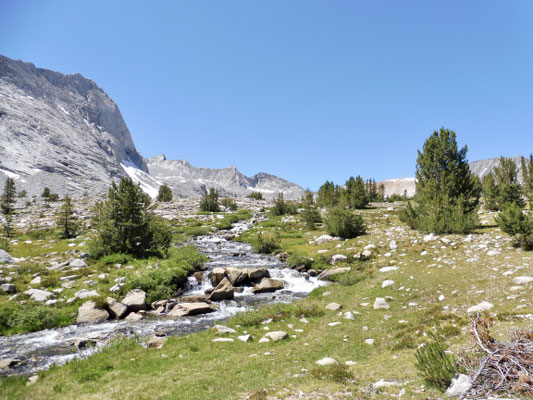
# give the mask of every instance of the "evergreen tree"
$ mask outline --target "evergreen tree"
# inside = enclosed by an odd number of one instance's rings
[[[314,200],[314,196],[313,192],[309,189],[306,189],[304,194],[302,197],[301,201],[304,206],[304,207],[313,206],[315,202]]]
[[[519,205],[515,203],[508,203],[503,205],[503,209],[495,218],[496,223],[497,223],[502,231],[516,238],[519,245],[525,250],[529,250],[533,249],[533,217],[527,213],[525,213]]]
[[[11,237],[13,234],[13,230],[12,219],[14,212],[14,206],[15,202],[16,190],[14,179],[11,178],[7,178],[4,187],[0,202],[0,210],[3,215],[5,220],[4,229],[4,233],[7,238]]]
[[[366,207],[369,203],[369,199],[365,188],[365,184],[361,176],[357,176],[357,178],[350,177],[345,186],[343,193],[344,204],[351,209],[361,209]]]
[[[71,238],[76,236],[77,230],[78,227],[73,218],[74,211],[73,208],[72,201],[69,195],[66,195],[63,200],[63,203],[60,209],[58,214],[57,225],[61,230],[61,238]]]
[[[512,203],[522,207],[525,205],[522,195],[522,188],[518,180],[518,175],[517,166],[511,158],[500,157],[499,165],[493,169],[495,184],[497,189],[496,202],[499,210],[503,210],[504,206]]]
[[[480,188],[469,168],[466,158],[467,146],[459,150],[457,145],[455,132],[442,128],[439,132],[435,131],[425,142],[422,151],[418,151],[416,174],[416,194],[412,205],[410,201],[401,216],[402,221],[407,222],[411,227],[425,232],[446,233],[462,233],[469,232],[477,226],[478,221],[476,211],[479,202]]]
[[[377,185],[374,179],[368,179],[365,183],[365,189],[369,202],[377,201],[378,199],[378,192]]]
[[[485,207],[489,210],[496,211],[499,209],[497,201],[498,192],[493,173],[489,172],[488,174],[483,177],[482,184],[482,191]]]
[[[170,188],[166,184],[162,184],[159,188],[157,199],[157,201],[162,202],[168,202],[172,201],[173,195],[173,194]]]
[[[42,192],[41,197],[44,199],[46,199],[50,197],[51,193],[50,189],[47,187],[45,187]]]
[[[135,185],[130,178],[122,178],[119,184],[112,183],[106,200],[98,203],[95,208],[92,223],[97,232],[97,237],[90,243],[90,249],[93,256],[98,258],[104,255],[115,253],[131,254],[137,257],[144,257],[155,254],[165,253],[170,245],[172,235],[170,230],[163,220],[155,215],[151,206],[151,198],[142,191],[139,185]]]
[[[207,192],[205,192],[200,203],[200,210],[206,212],[216,212],[220,211],[220,206],[218,202],[219,196],[218,192],[213,187]]]
[[[526,159],[522,158],[521,162],[523,178],[523,189],[524,193],[528,200],[531,208],[533,209],[533,153],[526,163]]]
[[[382,202],[385,201],[385,186],[382,182],[378,187],[378,191],[377,200],[378,201]]]
[[[295,214],[296,212],[296,207],[289,203],[284,200],[284,196],[283,193],[279,193],[278,197],[274,200],[274,205],[271,209],[271,212],[273,216],[279,216],[289,214]]]
[[[338,204],[339,198],[338,200],[339,188],[332,182],[326,181],[319,189],[317,193],[317,198],[316,202],[317,206],[322,207],[332,207]]]

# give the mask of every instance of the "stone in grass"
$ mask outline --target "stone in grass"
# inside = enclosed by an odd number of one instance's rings
[[[161,336],[152,336],[147,343],[147,347],[154,348],[160,348],[166,343],[167,339],[167,337]]]
[[[49,297],[53,297],[55,296],[53,293],[46,290],[34,289],[30,289],[24,292],[24,294],[26,294],[30,296],[32,300],[40,302],[48,300]]]
[[[462,396],[466,394],[470,389],[472,385],[471,379],[469,376],[462,374],[456,374],[446,392],[447,395],[452,396]]]
[[[232,342],[235,340],[231,338],[215,338],[217,339],[213,339],[212,342]]]
[[[517,284],[518,285],[528,284],[532,282],[533,282],[533,277],[527,276],[521,276],[513,279],[513,283]]]
[[[271,331],[273,332],[269,332],[263,336],[267,338],[268,338],[275,342],[280,341],[286,339],[290,338],[289,337],[288,333],[284,331]]]
[[[85,261],[84,261],[81,259],[73,259],[69,264],[70,267],[77,268],[84,268],[88,266]]]
[[[336,311],[340,309],[341,309],[341,305],[337,303],[329,303],[325,308],[329,310]]]
[[[237,339],[244,342],[248,342],[252,341],[252,336],[249,334],[245,335],[242,335],[237,337]]]
[[[86,301],[88,302],[83,303],[78,310],[78,313],[76,322],[79,324],[91,323],[92,324],[99,323],[103,322],[109,318],[109,314],[106,310],[102,310],[97,308],[95,302],[91,301]]]
[[[384,288],[394,285],[395,282],[392,280],[386,280],[382,282],[382,288]]]
[[[338,365],[338,361],[333,358],[329,357],[325,357],[321,359],[315,362],[319,365],[321,366]]]
[[[5,283],[1,285],[0,286],[1,290],[6,293],[10,294],[15,293],[16,289],[15,284]]]
[[[328,269],[324,271],[318,275],[318,279],[323,280],[331,280],[332,277],[336,275],[343,274],[348,272],[352,269],[349,267],[344,267],[340,268],[334,268]]]
[[[373,307],[375,309],[389,309],[390,307],[389,305],[384,298],[378,297],[375,300]]]
[[[215,325],[213,328],[215,332],[215,334],[220,335],[227,334],[236,333],[236,330],[233,329],[222,325]]]
[[[468,307],[467,313],[474,313],[486,311],[491,310],[489,309],[493,308],[493,304],[490,303],[485,301],[482,301],[482,302],[469,308]]]

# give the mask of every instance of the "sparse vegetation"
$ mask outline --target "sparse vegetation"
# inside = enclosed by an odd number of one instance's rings
[[[256,240],[254,247],[257,252],[263,254],[268,254],[272,253],[276,251],[280,248],[279,236],[271,232],[261,233],[260,231],[257,235]]]
[[[252,191],[251,193],[247,195],[247,199],[248,198],[256,200],[263,200],[264,198],[262,193],[257,191]]]
[[[225,198],[221,200],[221,204],[224,206],[226,210],[232,211],[236,211],[238,207],[237,204],[234,199],[229,198]]]

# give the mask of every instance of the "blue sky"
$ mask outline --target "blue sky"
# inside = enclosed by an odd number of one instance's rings
[[[327,178],[341,184],[352,174],[380,180],[414,175],[416,154],[427,136],[442,126],[456,131],[460,144],[468,144],[470,161],[504,155],[526,155],[533,151],[533,1],[378,1],[307,0],[155,1],[58,1],[0,0],[0,54],[64,73],[80,73],[92,79],[116,101],[139,150],[146,158],[163,152],[169,158],[186,159],[194,165],[212,167],[235,165],[246,175],[267,171],[316,190]]]

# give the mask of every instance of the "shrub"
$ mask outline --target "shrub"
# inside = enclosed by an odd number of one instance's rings
[[[220,211],[220,207],[218,203],[219,194],[218,193],[214,188],[211,188],[208,192],[204,193],[204,194],[200,203],[200,211],[207,212],[216,212]]]
[[[157,201],[162,202],[168,202],[172,201],[173,195],[172,191],[168,185],[164,184],[159,187]]]
[[[223,219],[218,222],[217,227],[220,229],[230,229],[232,225],[233,224],[243,220],[246,220],[251,218],[251,214],[249,210],[241,210],[241,211],[234,213],[230,214],[226,214]]]
[[[261,192],[253,191],[251,193],[247,195],[247,199],[248,198],[256,200],[263,200],[263,196]]]
[[[266,232],[268,233],[263,234],[259,232],[257,235],[256,243],[255,243],[254,247],[257,252],[263,254],[269,254],[274,252],[280,249],[280,242],[278,236],[271,232]]]
[[[285,201],[284,198],[283,193],[280,193],[278,197],[274,200],[274,205],[271,209],[271,214],[274,216],[280,216],[288,214],[295,214],[296,212],[296,207],[293,205]]]
[[[515,203],[510,203],[503,206],[503,210],[495,217],[496,224],[497,223],[502,231],[516,238],[519,245],[525,250],[533,250],[533,218],[528,214],[524,213],[521,207]]]
[[[326,227],[326,231],[331,235],[349,239],[361,235],[365,233],[365,225],[363,219],[360,215],[348,210],[341,208],[334,208],[329,211],[325,221]]]
[[[168,250],[172,237],[170,229],[162,219],[155,215],[151,207],[150,197],[142,191],[139,185],[135,185],[130,178],[122,178],[118,186],[114,181],[109,190],[107,199],[95,206],[92,222],[97,232],[97,236],[90,244],[89,248],[92,256],[96,258],[115,253],[131,254],[136,257],[142,257],[150,255],[164,254]]]
[[[338,364],[321,367],[315,367],[310,371],[312,376],[317,379],[322,380],[330,380],[337,383],[341,384],[351,380],[354,378],[354,374],[346,365],[342,364]]]
[[[23,198],[27,197],[27,192],[26,190],[22,190],[18,192],[17,195],[18,198]]]
[[[300,216],[306,227],[308,229],[314,230],[315,228],[315,224],[323,222],[321,216],[319,212],[316,208],[312,207],[308,207],[300,213]]]
[[[119,264],[126,264],[132,261],[133,257],[132,256],[128,254],[118,253],[114,253],[102,257],[99,261],[106,265]]]
[[[226,210],[235,211],[236,211],[238,207],[237,204],[234,199],[229,198],[225,198],[221,200],[221,204],[224,206]]]
[[[424,143],[423,151],[418,153],[416,177],[416,194],[413,202],[400,215],[401,220],[409,224],[413,228],[424,232],[447,233],[466,233],[472,231],[477,225],[477,209],[481,188],[479,181],[471,172],[466,158],[467,146],[458,151],[455,132],[441,128],[439,132],[435,131]]]
[[[12,333],[19,333],[36,331],[53,328],[59,326],[64,326],[73,323],[74,318],[56,308],[42,305],[25,304],[21,305],[17,303],[9,302],[0,307],[0,334],[4,335]]]
[[[436,388],[444,392],[449,386],[454,376],[458,371],[458,365],[454,355],[447,352],[448,348],[444,337],[440,333],[438,329],[437,332],[429,332],[430,342],[423,346],[418,348],[415,353],[416,361],[416,367],[419,371],[420,376],[425,380],[428,385]]]
[[[312,258],[297,254],[291,254],[288,259],[286,263],[290,268],[304,267],[306,269],[310,269],[315,261]]]

